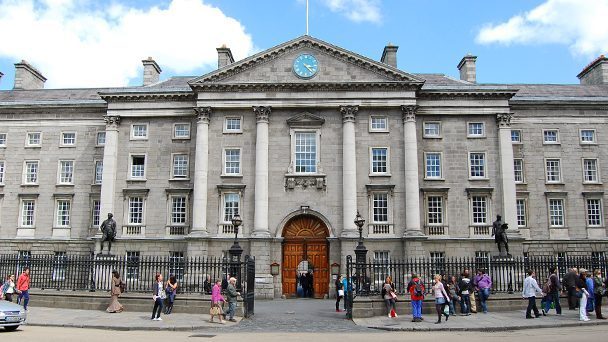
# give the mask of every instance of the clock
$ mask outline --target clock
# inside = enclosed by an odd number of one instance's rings
[[[303,79],[309,79],[315,76],[318,71],[318,61],[313,55],[309,54],[301,54],[294,60],[293,65],[293,70],[295,74],[299,77]]]

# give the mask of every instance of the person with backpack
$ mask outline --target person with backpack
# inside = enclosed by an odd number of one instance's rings
[[[471,315],[471,297],[470,297],[472,289],[472,284],[469,275],[468,270],[465,270],[462,274],[458,284],[459,291],[458,294],[460,298],[461,314],[465,316]]]
[[[543,297],[545,295],[539,287],[535,277],[536,276],[535,271],[529,269],[528,275],[525,279],[523,284],[522,297],[528,300],[528,305],[526,311],[526,319],[540,318],[540,314],[536,305],[536,293],[540,293]],[[534,314],[534,318],[531,314],[533,310]]]
[[[387,276],[384,284],[381,293],[386,305],[388,314],[388,318],[397,318],[395,302],[397,297],[395,293],[395,286],[390,276]]]
[[[552,266],[549,270],[550,274],[547,281],[543,287],[543,292],[546,294],[544,298],[544,307],[542,310],[543,316],[547,314],[551,308],[551,304],[553,304],[555,308],[557,316],[562,314],[562,309],[560,303],[559,295],[561,291],[562,287],[561,283],[557,274],[557,268]]]
[[[111,296],[111,300],[109,305],[106,311],[109,313],[119,313],[124,310],[123,306],[118,302],[118,298],[124,290],[124,286],[117,270],[112,271],[111,290],[110,292]]]
[[[413,272],[410,282],[408,284],[407,289],[411,296],[412,316],[413,314],[412,322],[421,322],[423,319],[421,313],[422,307],[422,303],[424,299],[424,292],[425,288],[420,278]]]

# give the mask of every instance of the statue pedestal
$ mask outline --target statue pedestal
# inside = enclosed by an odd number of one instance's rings
[[[116,256],[109,254],[96,254],[94,261],[94,274],[95,290],[111,291],[112,271],[118,269],[118,260]]]
[[[515,268],[515,262],[512,256],[509,255],[505,256],[494,256],[491,261],[489,273],[492,279],[494,289],[502,292],[506,291],[510,294],[514,293],[513,292],[513,284]]]

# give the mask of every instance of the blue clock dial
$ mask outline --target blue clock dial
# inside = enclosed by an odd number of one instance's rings
[[[294,60],[293,65],[293,70],[295,74],[299,77],[304,79],[308,79],[314,77],[318,70],[318,61],[313,55],[309,54],[301,54]]]

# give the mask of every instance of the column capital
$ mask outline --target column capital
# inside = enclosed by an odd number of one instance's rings
[[[112,115],[107,115],[103,117],[103,118],[106,125],[106,129],[117,129],[120,123],[121,118],[120,116]]]
[[[197,118],[197,122],[200,123],[209,124],[210,116],[211,116],[212,108],[210,107],[195,107],[194,110],[196,113]]]
[[[402,105],[401,107],[402,113],[402,117],[403,123],[410,122],[415,122],[416,120],[416,115],[418,107],[417,105]]]
[[[269,122],[269,118],[272,110],[272,106],[252,106],[253,110],[256,116],[256,122],[261,123],[259,122],[267,123]]]
[[[342,115],[343,123],[350,122],[355,122],[357,111],[358,113],[359,107],[360,106],[352,105],[347,105],[343,106],[340,106],[340,112]]]
[[[497,120],[497,124],[499,128],[510,128],[511,126],[511,121],[513,114],[511,113],[499,113],[496,118]]]

